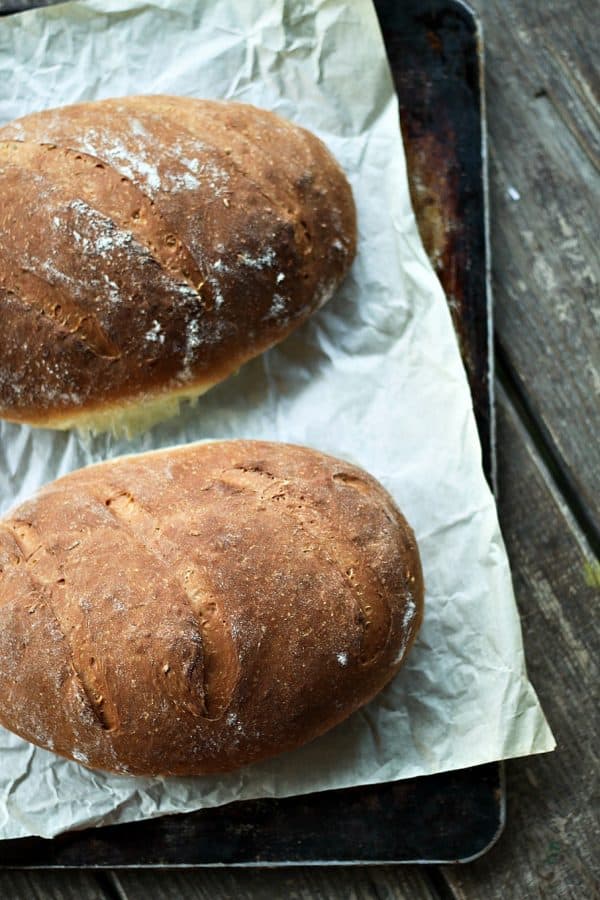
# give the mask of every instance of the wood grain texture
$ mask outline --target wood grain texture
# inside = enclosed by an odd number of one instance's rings
[[[0,875],[0,899],[5,900],[104,900],[111,895],[102,882],[93,873],[56,871],[50,872],[2,871]]]
[[[293,900],[336,900],[340,898],[356,900],[435,900],[438,895],[423,870],[411,866],[399,868],[388,867],[323,869],[313,868],[278,870],[261,869],[244,871],[238,870],[223,871],[219,870],[154,872],[118,872],[113,874],[116,894],[123,900],[146,900],[149,896],[154,900],[231,900],[273,900],[278,897]]]
[[[596,249],[600,232],[600,138],[598,106],[598,68],[594,69],[594,42],[591,36],[600,24],[596,0],[576,2],[527,0],[507,4],[501,0],[480,0],[474,4],[483,17],[486,48],[487,98],[490,159],[492,260],[496,331],[499,343],[549,444],[586,511],[586,519],[596,541],[600,535],[600,454],[597,450],[600,428],[600,255]]]
[[[445,878],[458,898],[480,898],[590,898],[599,896],[600,870],[597,848],[600,843],[599,803],[598,662],[600,655],[600,635],[591,615],[600,590],[586,583],[586,561],[593,559],[588,544],[556,491],[540,459],[503,392],[499,391],[498,404],[500,513],[522,619],[529,674],[554,731],[559,748],[554,753],[511,762],[507,767],[508,787],[507,829],[501,841],[485,856],[468,867],[444,868]]]

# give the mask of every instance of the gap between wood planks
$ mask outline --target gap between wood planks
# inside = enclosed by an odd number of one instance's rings
[[[490,156],[491,232],[497,342],[507,371],[537,432],[544,436],[546,460],[591,543],[597,548],[600,531],[600,454],[597,447],[600,428],[600,259],[596,245],[600,227],[600,134],[597,96],[598,80],[593,51],[593,23],[597,18],[597,0],[576,0],[572,2],[525,0],[510,5],[500,0],[473,0],[483,16],[486,41],[486,84]]]
[[[543,422],[530,402],[517,373],[512,366],[500,342],[496,338],[495,346],[496,376],[527,432],[531,441],[544,464],[555,487],[556,494],[562,497],[563,503],[575,520],[586,538],[591,552],[596,558],[600,560],[600,532],[586,505],[582,502],[568,470],[564,465],[560,454]]]

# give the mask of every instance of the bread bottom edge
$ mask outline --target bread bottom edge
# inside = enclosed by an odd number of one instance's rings
[[[7,416],[2,416],[5,420],[38,428],[63,431],[75,429],[81,433],[99,434],[109,432],[115,437],[123,437],[130,438],[146,430],[179,414],[182,403],[186,401],[195,402],[198,398],[221,382],[224,378],[219,378],[213,381],[184,386],[180,389],[169,390],[139,399],[78,412],[70,410],[61,416],[38,419],[32,416],[25,419],[12,419]]]

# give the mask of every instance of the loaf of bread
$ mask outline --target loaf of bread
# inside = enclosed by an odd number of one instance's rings
[[[416,635],[422,617],[423,581],[414,534],[388,494],[372,477],[350,464],[302,447],[267,442],[225,441],[162,450],[105,462],[75,472],[51,484],[0,521],[0,723],[26,739],[94,768],[145,775],[190,775],[228,771],[303,744],[334,726],[371,698],[395,675]]]
[[[320,139],[272,113],[248,105],[165,96],[137,96],[76,105],[33,114],[0,127],[0,416],[13,421],[55,428],[127,429],[153,422],[177,409],[181,398],[198,396],[293,330],[330,297],[347,272],[355,253],[356,225],[352,193],[345,176]]]

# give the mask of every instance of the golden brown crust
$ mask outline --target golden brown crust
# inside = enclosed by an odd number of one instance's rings
[[[54,427],[165,395],[202,392],[287,335],[329,298],[348,270],[356,250],[356,222],[351,190],[340,168],[317,137],[271,113],[247,105],[149,95],[82,104],[30,115],[0,128],[0,316],[3,346],[0,355],[0,415],[7,419]]]
[[[383,488],[365,472],[340,460],[295,445],[229,440],[121,458],[80,470],[51,484],[0,522],[0,722],[25,738],[95,768],[139,774],[198,774],[226,771],[300,745],[332,727],[377,693],[396,672],[421,625],[424,584],[413,532]]]

